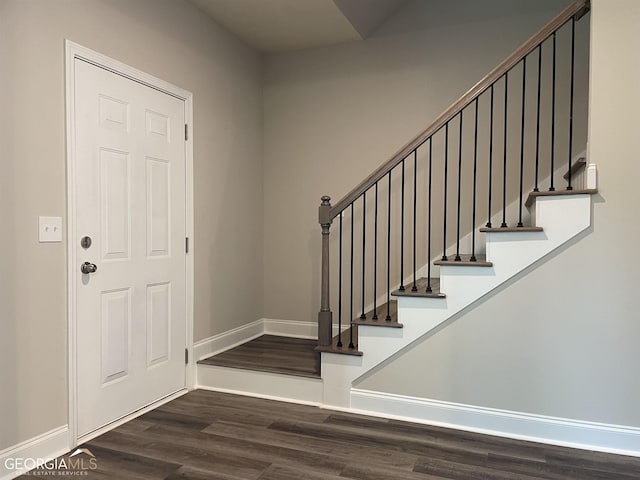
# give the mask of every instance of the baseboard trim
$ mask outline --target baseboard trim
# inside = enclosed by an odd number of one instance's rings
[[[0,480],[9,480],[17,477],[27,472],[26,468],[16,470],[7,468],[7,462],[11,459],[15,458],[28,459],[52,459],[69,452],[69,427],[65,425],[23,442],[8,448],[4,450],[0,451]]]
[[[264,323],[264,334],[282,336],[296,338],[317,339],[317,323],[290,320],[272,319],[264,318],[266,319],[262,319]]]
[[[260,319],[250,323],[194,343],[193,354],[196,362],[244,343],[260,336],[264,333],[264,319]]]
[[[230,349],[254,339],[264,334],[282,336],[296,338],[306,338],[313,339],[317,338],[317,323],[289,320],[261,318],[255,321],[228,331],[210,337],[194,343],[193,350],[193,355],[196,361],[201,360]]]
[[[605,424],[481,407],[359,389],[351,389],[351,412],[374,416],[401,420],[510,438],[575,448],[640,457],[640,428]]]

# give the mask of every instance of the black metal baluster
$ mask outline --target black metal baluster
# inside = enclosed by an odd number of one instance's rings
[[[553,46],[552,69],[552,102],[551,125],[551,148],[550,163],[551,167],[550,178],[550,186],[549,191],[555,191],[554,182],[554,167],[555,145],[555,120],[556,98],[556,31],[553,34]]]
[[[337,348],[343,348],[342,337],[342,279],[343,257],[343,217],[344,211],[339,214],[340,219],[339,224],[339,264],[338,307],[338,335]]]
[[[504,138],[503,167],[503,187],[502,198],[502,219],[501,228],[507,228],[506,217],[506,196],[507,174],[507,155],[508,133],[508,71],[505,75],[504,107]]]
[[[433,137],[429,137],[429,166],[428,189],[428,233],[427,262],[427,282],[426,293],[432,293],[431,280],[431,237],[432,203],[432,147]]]
[[[354,299],[353,295],[354,285],[354,205],[355,204],[351,203],[351,231],[350,254],[350,308],[349,313],[350,317],[350,339],[349,348],[354,349],[353,337],[353,333]]]
[[[475,262],[477,259],[475,254],[476,244],[475,240],[476,230],[476,206],[477,184],[477,156],[478,134],[478,108],[479,106],[478,97],[476,97],[475,102],[474,137],[474,150],[473,173],[473,190],[472,213],[472,232],[471,230],[472,238],[472,248],[470,261]]]
[[[448,135],[449,125],[448,121],[445,125],[445,141],[444,174],[444,196],[443,219],[443,252],[442,261],[447,261],[448,259],[446,252],[447,244],[446,242],[447,238],[446,234],[447,212],[447,192],[448,188],[447,184],[448,168]]]
[[[461,196],[461,192],[462,154],[463,120],[463,115],[464,109],[460,111],[459,138],[459,147],[458,178],[457,206],[457,233],[456,252],[455,261],[461,261],[460,250],[460,230]]]
[[[573,190],[572,183],[572,166],[573,144],[573,126],[574,104],[574,87],[575,65],[575,17],[572,17],[571,22],[571,57],[570,64],[571,68],[570,77],[570,101],[569,124],[569,155],[568,178],[568,183],[567,190]]]
[[[488,189],[488,219],[486,225],[487,229],[492,227],[491,216],[492,188],[492,181],[493,159],[493,144],[494,110],[494,86],[492,83],[490,91],[490,122],[489,133],[490,137],[489,142],[489,161],[488,180],[489,184]]]
[[[377,251],[378,241],[377,237],[378,229],[378,181],[375,184],[375,197],[374,220],[374,247],[373,276],[373,313],[372,320],[378,320],[377,311]]]
[[[401,227],[400,250],[400,284],[399,291],[405,291],[404,280],[404,234],[405,202],[405,160],[403,159],[401,163],[402,168],[401,169]]]
[[[417,210],[417,148],[414,152],[414,183],[413,188],[414,192],[413,199],[413,285],[411,291],[413,292],[417,292],[416,277],[416,250]]]
[[[523,60],[522,96],[521,109],[521,134],[520,157],[520,166],[519,189],[519,219],[516,227],[523,227],[522,217],[523,205],[523,186],[524,154],[525,132],[525,118],[526,96],[526,83],[527,57],[525,56]]]
[[[542,44],[540,44],[538,48],[538,71],[537,94],[537,109],[536,132],[535,167],[535,185],[533,191],[538,192],[539,190],[539,157],[540,135],[540,128],[541,106],[541,80],[542,58]]]
[[[387,312],[386,316],[385,321],[391,321],[390,310],[390,257],[391,249],[390,251],[391,241],[391,189],[392,185],[391,178],[391,171],[389,171],[388,176],[388,220],[387,243]]]
[[[362,307],[360,319],[364,320],[366,319],[365,304],[365,280],[366,276],[365,272],[366,258],[365,260],[366,248],[366,190],[363,194],[363,215],[362,238],[362,296]]]

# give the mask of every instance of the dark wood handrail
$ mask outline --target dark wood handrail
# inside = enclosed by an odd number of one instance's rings
[[[331,208],[329,217],[333,219],[387,174],[405,158],[437,132],[447,123],[515,66],[524,58],[573,17],[577,20],[590,10],[590,0],[575,0],[561,12],[518,48],[507,58],[436,118],[434,122],[425,130],[399,150],[391,159],[379,167]]]

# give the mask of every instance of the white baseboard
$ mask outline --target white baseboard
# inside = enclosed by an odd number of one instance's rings
[[[0,452],[0,480],[9,480],[26,473],[27,469],[20,469],[18,470],[10,468],[13,459],[52,459],[69,452],[69,427],[65,425],[6,449]]]
[[[250,323],[208,338],[195,343],[193,349],[193,355],[196,362],[213,355],[237,346],[260,336],[264,333],[264,320],[260,319]]]
[[[311,322],[264,318],[264,333],[266,334],[296,338],[317,339],[318,330],[318,326],[317,322]],[[334,323],[332,331],[336,334],[338,330],[338,324]],[[349,324],[342,325],[342,331],[348,330]]]
[[[316,322],[306,322],[289,320],[271,319],[263,318],[264,326],[264,334],[282,336],[296,338],[316,339],[318,326]]]
[[[196,362],[203,359],[230,349],[247,342],[260,336],[265,334],[298,338],[306,338],[313,339],[317,338],[317,323],[290,320],[272,319],[262,318],[250,323],[194,343],[193,356]]]
[[[481,407],[358,389],[351,389],[351,412],[386,418],[390,418],[504,437],[581,449],[593,450],[624,455],[640,456],[640,428],[613,425],[567,419]]]

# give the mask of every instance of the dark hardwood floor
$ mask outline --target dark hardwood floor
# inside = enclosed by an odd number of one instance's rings
[[[97,469],[89,472],[85,478],[100,479],[283,480],[330,480],[334,479],[385,480],[492,480],[568,479],[577,480],[627,480],[640,478],[640,458],[576,450],[364,416],[266,400],[198,390],[192,392],[105,434],[83,445],[95,455]],[[28,475],[23,478],[43,478],[37,475]]]
[[[320,353],[313,351],[317,344],[317,340],[294,338],[269,335],[263,335],[255,339],[219,354],[197,362],[202,364],[252,370],[315,378],[320,378]]]

